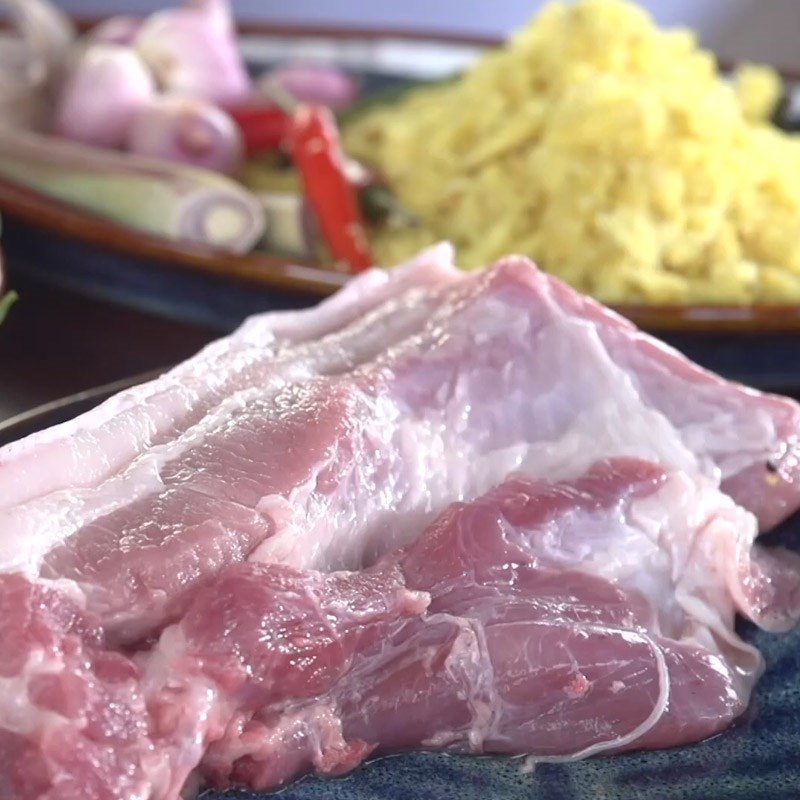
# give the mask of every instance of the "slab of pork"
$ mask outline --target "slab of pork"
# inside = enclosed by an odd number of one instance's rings
[[[227,567],[194,593],[180,622],[165,629],[154,649],[131,658],[107,651],[97,621],[52,589],[35,586],[20,575],[0,577],[0,639],[16,644],[0,656],[0,783],[8,800],[175,800],[187,781],[272,789],[310,770],[332,775],[351,769],[368,756],[422,747],[479,753],[531,754],[537,760],[572,759],[597,753],[682,744],[719,732],[744,709],[761,668],[760,654],[737,637],[733,626],[736,610],[771,630],[787,629],[800,612],[796,557],[758,551],[755,519],[701,480],[635,458],[599,462],[577,480],[555,483],[514,476],[473,502],[452,504],[416,541],[364,571],[323,573],[283,565],[251,562]]]

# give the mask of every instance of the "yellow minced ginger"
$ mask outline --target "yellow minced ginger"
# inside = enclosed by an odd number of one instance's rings
[[[553,3],[504,47],[485,56],[460,78],[446,85],[416,89],[395,105],[377,108],[354,120],[345,131],[349,153],[380,169],[404,205],[422,220],[421,228],[379,231],[374,244],[384,263],[395,262],[431,240],[452,239],[464,267],[477,267],[511,251],[530,255],[545,269],[607,302],[747,304],[756,301],[783,302],[800,301],[800,140],[775,128],[769,120],[780,95],[780,80],[770,68],[749,66],[730,81],[720,76],[714,56],[699,48],[694,35],[686,30],[661,31],[641,8],[622,0],[584,0],[573,4]]]

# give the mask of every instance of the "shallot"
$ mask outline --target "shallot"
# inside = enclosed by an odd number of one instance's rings
[[[110,44],[95,44],[88,47],[79,59],[61,93],[56,113],[55,129],[59,134],[76,141],[104,147],[117,148],[124,144],[135,116],[153,97],[155,88],[151,75],[135,51],[128,47]]]
[[[49,124],[51,94],[54,84],[61,73],[75,35],[70,21],[62,12],[44,0],[0,0],[0,7],[4,6],[8,9],[12,28],[0,36],[0,123],[13,127],[41,129]]]
[[[116,16],[107,19],[92,28],[86,36],[86,40],[91,43],[98,43],[128,45],[133,45],[141,29],[143,22],[140,18],[128,16]]]
[[[136,40],[136,45],[142,57],[151,69],[162,89],[203,98],[222,104],[241,102],[252,94],[252,84],[238,47],[229,8],[225,0],[194,0],[186,3],[182,8],[165,10],[152,15],[145,21]]]
[[[242,137],[234,120],[225,112],[216,106],[202,99],[168,95],[164,95],[156,98],[136,115],[127,138],[127,148],[131,153],[186,163],[220,172],[229,173],[235,172],[241,164],[243,157],[243,146]]]
[[[30,54],[23,40],[8,34],[3,34],[0,40],[0,123],[7,126],[22,128],[41,129],[46,127],[49,117],[49,103],[44,82],[32,75],[30,68]]]
[[[328,65],[309,63],[287,63],[270,70],[258,82],[259,87],[268,97],[276,83],[298,101],[324,105],[336,111],[342,110],[353,104],[359,94],[359,86],[355,78],[342,70]]]
[[[75,29],[68,16],[48,0],[3,0],[0,4],[7,7],[14,26],[28,47],[31,58],[31,69],[43,73],[40,77],[47,78],[63,64],[75,39]]]

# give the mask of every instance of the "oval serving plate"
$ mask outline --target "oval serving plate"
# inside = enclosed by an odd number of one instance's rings
[[[372,761],[344,778],[306,778],[274,794],[237,791],[203,793],[202,800],[262,800],[273,797],[285,800],[600,800],[793,800],[800,798],[800,627],[788,634],[768,634],[742,622],[742,635],[764,654],[767,669],[756,689],[747,713],[729,730],[704,742],[680,748],[593,759],[567,764],[544,764],[526,772],[523,760],[488,756],[476,757],[429,753],[411,753]],[[156,376],[156,372],[71,396],[0,423],[0,445],[76,416],[121,390]],[[770,542],[800,551],[800,514],[767,536]],[[791,389],[782,387],[785,392],[800,398],[800,384]]]
[[[347,277],[311,264],[295,263],[262,252],[233,257],[199,245],[193,247],[136,232],[98,216],[0,179],[0,210],[5,220],[4,247],[12,268],[50,282],[167,315],[229,327],[246,314],[267,308],[303,306],[336,290]],[[442,78],[462,70],[483,50],[498,43],[496,39],[398,30],[318,28],[303,26],[242,25],[241,43],[247,60],[258,70],[274,59],[321,57],[345,67],[362,77],[366,98],[426,79]],[[629,305],[616,309],[641,327],[649,331],[699,333],[800,333],[800,305],[757,305],[737,307]],[[87,27],[97,20],[82,20],[81,27]]]

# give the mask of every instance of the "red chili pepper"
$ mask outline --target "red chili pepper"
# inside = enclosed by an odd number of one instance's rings
[[[251,104],[227,107],[226,110],[238,125],[242,134],[247,154],[255,155],[261,152],[278,150],[286,141],[290,130],[291,118],[289,114],[277,105]]]
[[[347,178],[339,133],[334,116],[327,107],[302,104],[297,106],[293,114],[290,137],[291,156],[301,176],[306,196],[316,216],[324,239],[336,261],[345,263],[351,272],[359,272],[374,264],[356,191]]]

